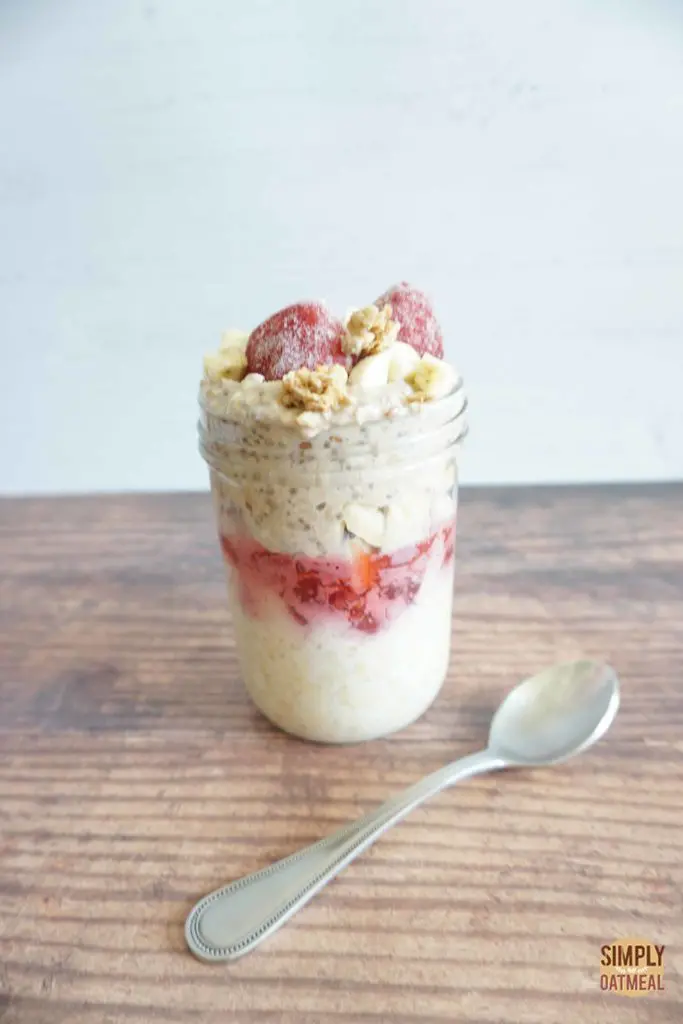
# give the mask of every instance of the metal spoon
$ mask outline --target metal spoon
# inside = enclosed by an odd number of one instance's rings
[[[509,767],[535,767],[555,764],[586,750],[607,731],[619,707],[619,684],[615,672],[608,665],[582,660],[550,668],[524,681],[505,698],[492,719],[487,748],[436,771],[355,822],[324,839],[264,869],[240,879],[206,896],[193,909],[186,920],[185,935],[189,948],[200,960],[215,962],[235,959],[250,951],[285,922],[359,854],[372,844],[381,834],[430,797],[468,777]]]

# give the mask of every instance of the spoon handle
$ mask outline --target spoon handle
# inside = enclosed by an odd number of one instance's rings
[[[190,950],[200,959],[211,962],[233,960],[252,950],[310,900],[320,889],[389,828],[426,800],[448,786],[468,777],[504,767],[505,763],[488,750],[464,758],[429,775],[361,818],[329,836],[288,857],[213,892],[196,904],[186,920],[185,935]]]

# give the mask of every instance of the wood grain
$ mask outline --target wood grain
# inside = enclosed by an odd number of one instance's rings
[[[443,694],[421,721],[393,738],[345,749],[309,746],[276,732],[250,706],[239,683],[208,496],[193,495],[4,500],[0,505],[2,580],[0,716],[0,1021],[4,1024],[144,1024],[148,1022],[395,1022],[430,1021],[543,1024],[630,1024],[681,1020],[683,829],[683,485],[645,487],[489,489],[464,492],[460,517],[453,660]],[[609,737],[584,759],[560,768],[476,779],[442,795],[387,835],[259,951],[230,966],[204,967],[185,951],[181,925],[193,902],[206,891],[313,841],[439,765],[482,745],[492,710],[516,679],[556,660],[583,654],[609,659],[623,680],[623,708]],[[599,946],[634,933],[665,945],[665,992],[632,1000],[599,992]]]

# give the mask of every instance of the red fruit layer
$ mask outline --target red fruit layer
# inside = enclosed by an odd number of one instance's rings
[[[358,549],[352,560],[307,557],[271,552],[250,539],[221,536],[221,543],[226,560],[236,572],[243,609],[250,616],[259,617],[262,595],[274,592],[282,599],[293,618],[303,626],[326,617],[344,617],[352,627],[371,634],[392,621],[414,601],[421,587],[428,565],[433,558],[438,558],[444,567],[451,562],[454,554],[455,526],[449,524],[418,544],[387,554],[374,554]]]

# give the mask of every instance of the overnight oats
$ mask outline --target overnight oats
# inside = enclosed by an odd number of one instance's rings
[[[219,351],[206,357],[201,389],[200,448],[208,464],[242,677],[255,704],[274,724],[299,737],[324,742],[355,742],[391,733],[418,718],[434,700],[445,677],[450,647],[459,446],[465,434],[465,397],[459,373],[444,360],[441,331],[426,296],[404,283],[391,289],[373,304],[350,312],[342,322],[318,302],[299,303],[275,314],[248,335],[233,330],[224,335]]]

